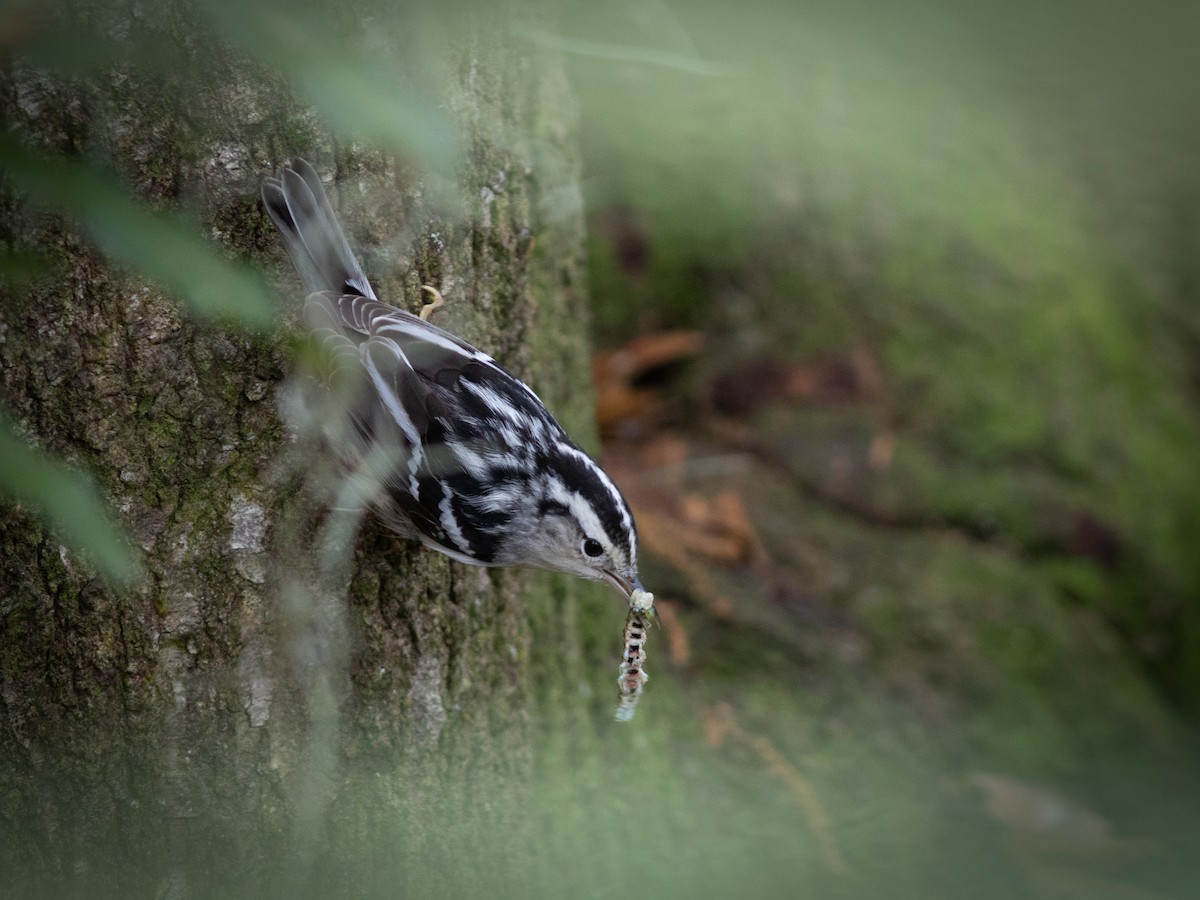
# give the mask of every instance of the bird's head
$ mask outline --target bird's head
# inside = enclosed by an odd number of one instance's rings
[[[539,466],[539,476],[531,486],[531,495],[525,500],[535,508],[534,527],[522,540],[526,563],[592,580],[605,581],[619,591],[627,600],[642,589],[637,570],[637,532],[629,506],[616,486],[591,458],[571,444],[560,444],[545,465]]]

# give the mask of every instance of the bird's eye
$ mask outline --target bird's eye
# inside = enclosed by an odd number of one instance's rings
[[[582,547],[583,551],[586,556],[594,558],[603,554],[603,548],[599,541],[591,538],[586,538],[583,542]]]

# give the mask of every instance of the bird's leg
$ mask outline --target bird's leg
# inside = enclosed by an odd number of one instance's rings
[[[433,301],[423,306],[419,313],[419,318],[425,321],[429,321],[431,314],[445,305],[445,301],[440,291],[433,287],[428,285],[422,285],[421,290],[429,293],[434,297]]]

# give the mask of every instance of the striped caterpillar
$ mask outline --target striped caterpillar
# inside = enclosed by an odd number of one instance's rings
[[[619,668],[618,683],[618,703],[615,715],[616,721],[630,721],[633,717],[643,687],[649,677],[644,670],[646,634],[649,626],[649,618],[654,614],[648,602],[643,609],[643,604],[631,605],[624,628],[624,654]]]

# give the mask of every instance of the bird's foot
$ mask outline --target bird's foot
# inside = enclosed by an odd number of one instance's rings
[[[443,296],[439,290],[429,285],[422,285],[421,290],[427,292],[433,296],[433,301],[423,306],[419,313],[419,318],[428,322],[432,314],[446,304]]]

